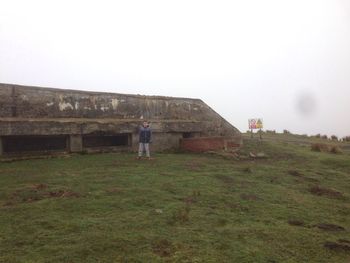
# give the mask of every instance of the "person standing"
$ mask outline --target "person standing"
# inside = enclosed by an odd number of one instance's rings
[[[144,121],[142,127],[140,128],[139,135],[139,145],[138,158],[139,160],[142,156],[144,151],[146,154],[146,156],[149,160],[150,158],[150,150],[149,145],[152,141],[152,132],[147,121]]]

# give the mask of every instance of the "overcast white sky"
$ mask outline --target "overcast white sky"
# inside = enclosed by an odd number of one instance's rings
[[[61,88],[127,93],[189,97],[200,98],[242,131],[247,130],[247,119],[253,117],[263,117],[266,129],[287,130],[298,133],[350,135],[350,0],[274,0],[206,1],[176,0],[144,1],[30,0],[0,0],[0,82]]]

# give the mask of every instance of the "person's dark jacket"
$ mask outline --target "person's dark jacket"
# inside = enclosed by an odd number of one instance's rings
[[[150,128],[148,127],[144,128],[146,127],[141,127],[139,134],[139,142],[142,143],[150,143],[151,141],[152,133]]]

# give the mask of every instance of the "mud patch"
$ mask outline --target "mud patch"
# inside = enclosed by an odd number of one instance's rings
[[[324,188],[321,187],[317,185],[309,188],[310,193],[311,193],[318,196],[325,196],[331,198],[344,198],[343,194],[340,192],[332,189]]]
[[[305,223],[303,221],[299,220],[289,220],[288,223],[289,225],[296,226],[305,226]]]
[[[349,244],[334,242],[328,241],[324,243],[324,247],[330,249],[330,250],[346,252],[350,252],[350,246]]]
[[[319,223],[321,224],[314,225],[317,227],[322,230],[329,231],[345,231],[345,228],[341,226],[333,224]]]

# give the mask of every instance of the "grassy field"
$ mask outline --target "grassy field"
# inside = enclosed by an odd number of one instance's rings
[[[311,152],[309,144],[278,136],[275,141],[271,135],[268,140],[260,142],[246,138],[245,145],[240,154],[241,160],[209,154],[156,154],[154,160],[136,160],[132,154],[107,154],[81,155],[39,160],[29,160],[0,164],[0,262],[310,262],[350,262],[350,154],[346,151],[342,154]],[[264,152],[266,158],[250,159],[249,152]]]

